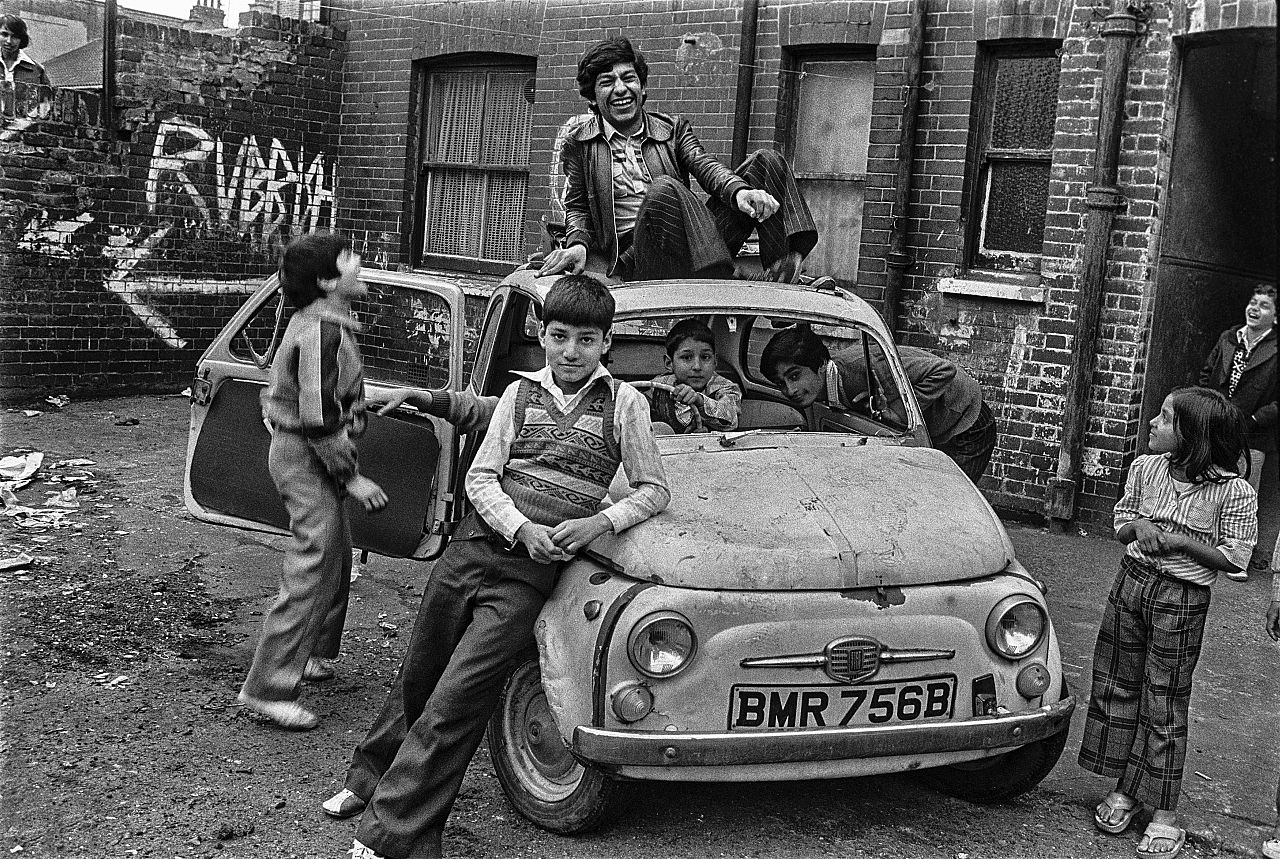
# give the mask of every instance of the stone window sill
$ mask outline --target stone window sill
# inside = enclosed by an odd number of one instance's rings
[[[990,272],[971,272],[962,277],[941,278],[936,285],[940,293],[1034,303],[1043,303],[1047,294],[1041,276],[1034,274],[1015,275]]]

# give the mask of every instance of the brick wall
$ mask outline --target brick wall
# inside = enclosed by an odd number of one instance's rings
[[[582,48],[607,34],[627,33],[649,57],[651,106],[692,116],[706,149],[727,163],[730,154],[741,27],[741,0],[641,0],[603,5],[579,0],[481,0],[409,4],[370,0],[331,10],[331,26],[303,25],[263,16],[235,39],[126,25],[121,44],[120,141],[92,121],[93,105],[65,96],[48,119],[0,139],[0,171],[8,193],[0,205],[0,266],[6,282],[4,312],[17,334],[0,354],[5,392],[174,387],[184,383],[199,350],[243,296],[244,281],[270,269],[275,251],[290,231],[334,220],[371,264],[392,268],[409,263],[417,166],[420,77],[431,64],[488,53],[527,59],[537,70],[523,251],[538,248],[553,197],[552,143],[565,118],[585,110],[572,77]],[[1039,513],[1056,466],[1068,371],[1076,334],[1085,208],[1097,130],[1103,22],[1111,3],[1077,0],[929,0],[908,222],[912,266],[904,279],[896,335],[899,342],[928,348],[957,362],[980,380],[1000,428],[999,446],[982,488],[1001,509]],[[1131,51],[1118,180],[1127,204],[1113,222],[1077,514],[1085,522],[1105,521],[1137,442],[1177,86],[1176,35],[1275,25],[1275,5],[1261,0],[1156,3]],[[964,273],[966,159],[972,130],[975,71],[982,42],[1052,38],[1061,44],[1061,71],[1040,292],[1002,298],[943,287]],[[788,74],[795,56],[821,48],[875,52],[876,76],[857,291],[874,304],[883,301],[902,113],[911,0],[781,0],[760,4],[749,145],[787,149]],[[477,316],[491,278],[467,277],[468,316]]]
[[[263,275],[272,272],[281,243],[297,231],[335,225],[334,192],[344,38],[339,30],[254,14],[233,38],[141,23],[122,16],[117,56],[118,92],[114,122],[105,126],[98,117],[98,98],[59,92],[49,112],[19,110],[0,137],[0,274],[5,337],[0,353],[0,397],[14,402],[60,391],[81,397],[130,390],[178,391],[190,381],[199,354]]]

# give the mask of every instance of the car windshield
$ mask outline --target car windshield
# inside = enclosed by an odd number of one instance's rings
[[[715,339],[716,373],[742,386],[744,396],[741,429],[790,429],[803,427],[880,435],[906,433],[911,423],[894,368],[898,363],[874,333],[857,325],[829,325],[799,314],[792,316],[769,316],[736,313],[730,314],[702,314],[696,317],[707,325]],[[761,372],[760,359],[767,343],[778,333],[796,325],[808,325],[840,362],[842,379],[835,409],[823,408],[818,419],[792,406],[777,385]],[[618,316],[612,329],[613,343],[606,360],[612,375],[633,383],[645,383],[672,373],[665,349],[666,334],[687,315],[675,313]],[[531,348],[538,363],[523,370],[540,367],[540,350],[536,349],[539,321],[531,304],[519,335]]]

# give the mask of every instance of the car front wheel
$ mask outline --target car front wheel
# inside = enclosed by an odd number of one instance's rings
[[[1069,731],[1065,728],[1059,733],[995,757],[921,771],[919,775],[923,781],[941,792],[975,803],[996,803],[1006,801],[1030,790],[1040,783],[1054,767],[1065,748]],[[1060,693],[1060,697],[1067,697],[1067,688],[1064,680]]]
[[[507,798],[521,814],[540,827],[559,834],[581,833],[597,827],[612,815],[620,788],[618,782],[598,770],[579,763],[564,745],[541,683],[539,664],[536,659],[527,661],[516,668],[508,681],[488,728],[488,743],[494,767]]]

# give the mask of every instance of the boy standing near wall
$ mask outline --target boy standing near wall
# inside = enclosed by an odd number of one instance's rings
[[[619,532],[660,512],[670,500],[665,475],[652,435],[647,400],[631,386],[614,379],[599,362],[610,347],[614,300],[604,285],[588,276],[567,276],[553,286],[544,302],[539,339],[546,352],[546,367],[511,384],[499,400],[486,435],[466,479],[466,491],[475,509],[459,526],[447,550],[432,571],[397,680],[381,714],[355,753],[343,794],[349,794],[339,817],[365,810],[351,853],[354,859],[422,859],[440,856],[443,827],[501,692],[510,663],[531,642],[534,624],[562,565],[604,532]],[[620,464],[633,492],[613,506],[597,511]]]

